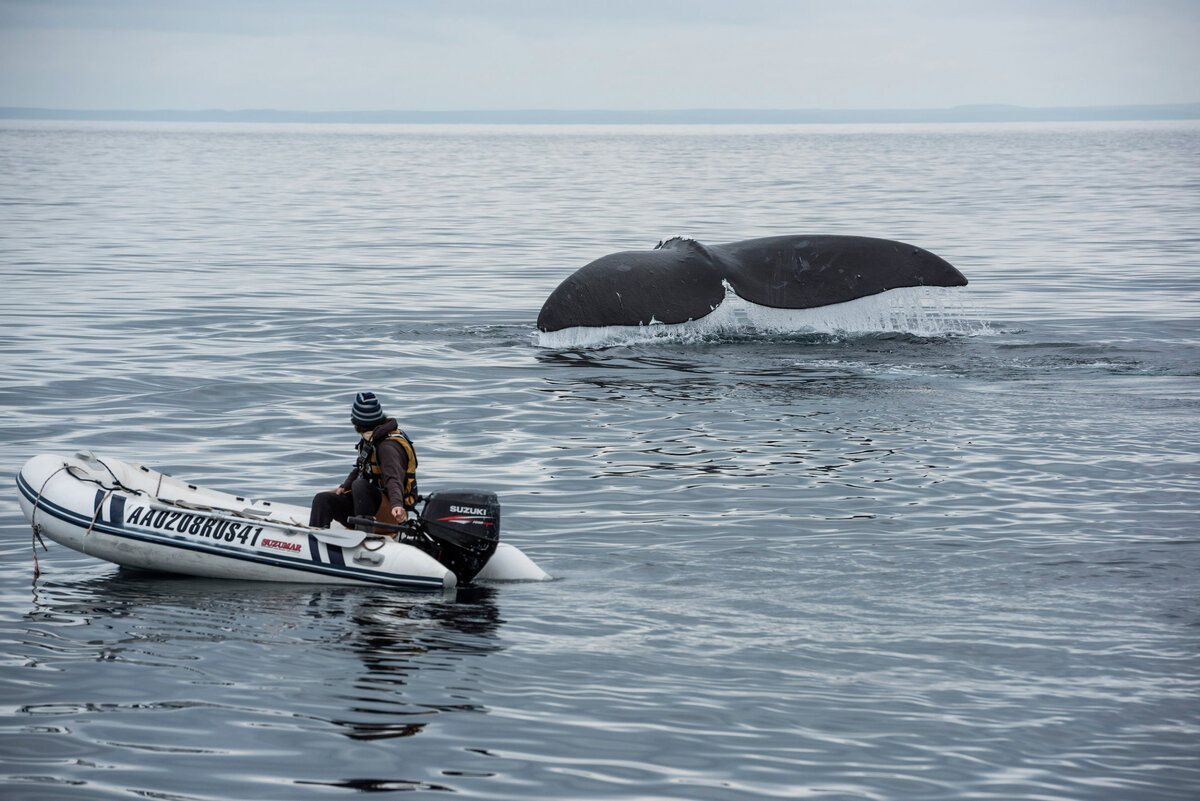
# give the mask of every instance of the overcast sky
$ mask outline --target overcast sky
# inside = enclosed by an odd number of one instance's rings
[[[1150,104],[1200,101],[1200,0],[720,0],[195,0],[0,0],[0,105],[85,109],[491,110],[500,109],[832,109],[931,108],[994,103],[1033,106]]]

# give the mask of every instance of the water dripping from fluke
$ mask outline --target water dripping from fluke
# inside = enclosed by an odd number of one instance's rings
[[[728,288],[724,298],[710,313],[698,319],[672,324],[654,321],[646,325],[606,326],[577,326],[554,331],[535,332],[537,346],[551,350],[571,350],[662,342],[676,343],[705,342],[752,339],[758,341],[807,335],[831,337],[858,337],[882,334],[902,334],[933,339],[983,335],[991,330],[960,288],[922,286],[899,288],[837,304],[803,309],[774,308],[747,301]]]

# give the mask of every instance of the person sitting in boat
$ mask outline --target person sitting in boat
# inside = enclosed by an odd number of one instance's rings
[[[373,392],[359,392],[356,397],[351,414],[351,421],[361,436],[357,446],[358,458],[354,468],[344,482],[333,491],[317,493],[312,502],[309,526],[327,528],[334,519],[346,526],[349,516],[373,516],[387,523],[389,514],[396,524],[404,522],[417,502],[416,470],[417,460],[411,440],[398,426],[396,419],[385,416],[379,401]]]

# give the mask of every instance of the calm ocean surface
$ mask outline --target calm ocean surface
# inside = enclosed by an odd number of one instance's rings
[[[9,489],[0,494],[0,795],[7,799],[333,799],[376,790],[479,799],[1197,799],[1200,782],[1200,123],[793,127],[418,127],[22,123],[0,124],[0,459]],[[199,580],[125,571],[51,543],[34,582],[31,537],[11,480],[28,456],[86,449],[147,463],[206,486],[301,504],[342,479],[352,460],[349,404],[372,388],[418,444],[424,491],[465,484],[497,490],[504,506],[504,535],[557,578],[552,583],[479,586],[448,595]],[[762,334],[749,330],[685,340],[555,350],[532,333],[540,302],[567,274],[598,256],[684,234],[711,244],[782,233],[862,234],[910,241],[945,257],[972,281],[943,331]]]

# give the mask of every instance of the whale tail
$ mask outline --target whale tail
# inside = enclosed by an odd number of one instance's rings
[[[667,239],[648,251],[628,251],[608,255],[589,263],[564,280],[543,303],[536,325],[542,333],[574,327],[629,326],[682,323],[708,316],[724,300],[727,286],[743,299],[762,306],[783,309],[806,309],[841,303],[903,287],[938,286],[947,287],[966,286],[967,280],[954,266],[927,250],[897,241],[857,236],[815,235],[769,237],[711,246],[681,237]]]

